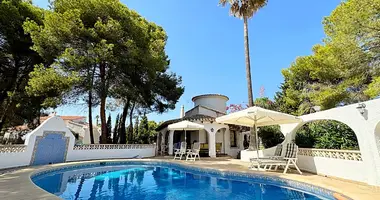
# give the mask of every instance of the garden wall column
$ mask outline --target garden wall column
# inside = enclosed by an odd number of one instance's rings
[[[210,129],[212,130],[206,130],[208,134],[209,137],[208,138],[209,155],[210,157],[215,158],[216,158],[216,144],[215,146],[216,139],[216,135],[214,131],[214,129]]]
[[[160,144],[160,149],[162,150],[164,149],[162,149],[163,145],[167,145],[166,142],[168,141],[165,141],[166,135],[168,134],[167,131],[163,130],[161,133],[161,140],[159,146]]]
[[[224,148],[225,152],[224,153],[229,155],[230,153],[230,132],[229,128],[226,128],[224,131]]]
[[[173,155],[173,144],[174,130],[171,130],[169,133],[169,138],[168,136],[169,140],[168,138],[169,142],[168,140],[169,145],[168,143],[169,151],[168,149],[169,155]]]
[[[244,150],[244,132],[239,132],[239,137],[238,142],[239,148],[240,150]]]
[[[158,132],[157,134],[156,145],[156,155],[158,155],[158,154],[161,150],[161,145],[162,141],[161,143],[162,136],[162,132]]]

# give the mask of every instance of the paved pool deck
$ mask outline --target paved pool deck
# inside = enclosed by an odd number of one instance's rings
[[[155,157],[157,158],[145,159],[134,159],[137,160],[151,160],[155,161],[160,160],[194,166],[202,168],[215,169],[222,171],[232,171],[250,173],[259,173],[294,180],[311,184],[338,192],[356,200],[380,200],[380,187],[370,186],[365,184],[338,179],[307,173],[303,173],[303,175],[299,175],[296,170],[290,170],[287,174],[283,174],[281,171],[273,172],[265,172],[250,170],[248,170],[248,163],[236,159],[222,158],[205,158],[199,161],[173,161],[172,157]],[[99,162],[125,161],[128,159],[114,159],[110,160],[99,160],[89,161],[73,162],[50,165],[34,167],[27,167],[6,172],[0,176],[0,200],[56,200],[60,198],[41,189],[33,184],[30,179],[30,175],[38,171],[70,165]]]

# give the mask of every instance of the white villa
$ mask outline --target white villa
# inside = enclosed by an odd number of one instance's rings
[[[169,155],[173,155],[173,149],[175,145],[185,140],[185,131],[180,131],[168,130],[168,125],[183,121],[188,121],[200,124],[204,126],[204,130],[190,130],[186,131],[186,142],[189,147],[194,142],[201,142],[201,154],[210,156],[211,157],[215,157],[219,154],[224,155],[229,155],[236,158],[239,152],[244,149],[243,143],[245,136],[248,138],[249,132],[243,132],[237,128],[215,122],[215,119],[226,114],[227,101],[230,99],[227,96],[218,94],[206,94],[193,97],[194,107],[185,113],[182,105],[180,118],[166,121],[156,129],[159,133],[157,139],[158,149],[157,147],[158,152],[168,153]]]
[[[157,145],[143,144],[95,144],[75,145],[75,137],[67,126],[75,124],[82,124],[86,117],[76,118],[65,116],[53,116],[47,119],[38,127],[26,136],[24,145],[6,145],[0,146],[0,169],[33,165],[40,163],[44,164],[64,162],[103,159],[140,158],[153,157],[161,153],[173,155],[173,149],[178,148],[177,144],[186,140],[189,149],[193,142],[200,142],[201,157],[206,155],[212,158],[218,155],[227,155],[236,158],[240,151],[240,161],[233,160],[248,167],[251,158],[273,156],[276,151],[276,147],[268,148],[258,152],[245,150],[244,143],[247,147],[248,132],[241,131],[238,126],[232,126],[215,122],[226,118],[235,119],[241,111],[226,115],[226,105],[228,97],[217,94],[206,94],[193,97],[194,107],[185,113],[182,106],[180,118],[167,121],[160,125],[157,129],[159,133],[157,139]],[[346,150],[303,148],[298,148],[296,163],[301,171],[363,183],[373,186],[380,186],[380,99],[372,100],[335,108],[297,117],[300,121],[296,123],[279,125],[284,136],[283,147],[291,143],[295,137],[297,130],[306,123],[319,120],[335,120],[346,124],[354,131],[357,138],[360,150]],[[175,127],[176,124],[197,124],[186,131],[182,129],[183,125]],[[286,152],[283,148],[282,155]]]

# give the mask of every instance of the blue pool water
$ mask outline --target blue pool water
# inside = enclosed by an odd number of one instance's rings
[[[38,186],[47,191],[67,200],[93,200],[97,199],[102,200],[106,200],[110,199],[115,200],[161,200],[165,199],[172,200],[213,200],[217,199],[256,200],[311,200],[324,199],[304,192],[298,191],[288,188],[257,182],[254,180],[241,181],[214,176],[210,176],[206,174],[199,175],[178,169],[163,166],[135,165],[99,166],[56,171],[43,174],[32,177],[32,181]]]

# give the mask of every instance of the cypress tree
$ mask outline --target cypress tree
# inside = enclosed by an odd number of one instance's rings
[[[117,132],[118,134],[119,124],[119,120],[120,116],[119,113],[116,117],[115,126],[114,125],[113,135],[112,140],[113,138],[113,144],[117,144],[119,142],[119,138]]]
[[[108,126],[106,126],[107,128],[107,136],[106,134],[107,139],[107,143],[112,143],[111,141],[112,125],[111,119],[111,115],[109,114],[106,125]]]

